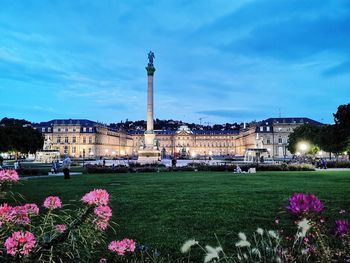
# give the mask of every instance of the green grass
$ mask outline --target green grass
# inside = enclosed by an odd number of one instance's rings
[[[253,231],[259,226],[267,229],[275,228],[274,219],[277,214],[286,220],[288,215],[283,215],[284,208],[290,195],[294,192],[311,192],[317,195],[324,203],[326,207],[324,214],[330,221],[336,219],[340,208],[350,209],[350,172],[260,172],[256,174],[236,174],[225,172],[179,172],[177,173],[104,174],[73,176],[71,180],[66,181],[61,177],[35,179],[24,181],[13,189],[20,192],[26,197],[28,202],[36,202],[41,203],[47,195],[57,195],[62,198],[63,203],[79,204],[81,196],[94,188],[105,188],[111,195],[111,206],[113,210],[114,220],[120,225],[117,229],[117,235],[109,238],[117,238],[130,237],[167,253],[178,253],[180,247],[184,241],[190,238],[195,238],[203,244],[216,245],[215,232],[224,245],[231,246],[237,240],[236,235],[240,230],[249,233]]]

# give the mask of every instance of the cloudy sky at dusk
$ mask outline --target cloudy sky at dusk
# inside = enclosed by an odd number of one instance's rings
[[[155,52],[155,118],[180,120],[198,122],[200,117],[206,117],[205,121],[216,123],[257,120],[280,115],[287,117],[309,117],[319,121],[332,122],[332,116],[338,105],[350,102],[350,1],[325,0],[303,1],[288,0],[244,1],[221,0],[189,1],[140,1],[92,1],[66,0],[18,1],[2,0],[0,11],[0,117],[24,118],[35,122],[61,118],[83,118],[105,122],[116,122],[127,119],[134,120],[145,119],[147,79],[145,68],[149,49]]]

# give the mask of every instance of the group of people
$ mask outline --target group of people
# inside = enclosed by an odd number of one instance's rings
[[[319,159],[316,163],[316,168],[325,169],[327,169],[327,160],[324,158]]]
[[[64,179],[70,179],[70,170],[71,160],[67,154],[65,157],[65,158],[62,163],[62,170],[64,174]],[[51,168],[52,173],[57,174],[60,168],[60,164],[58,160],[52,162],[52,170]]]

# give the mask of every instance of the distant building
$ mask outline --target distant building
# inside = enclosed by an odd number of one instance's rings
[[[184,155],[193,157],[200,156],[224,156],[231,155],[243,156],[247,148],[266,148],[270,156],[276,158],[291,157],[291,153],[287,149],[289,134],[297,127],[303,124],[322,125],[322,123],[306,118],[270,118],[249,126],[248,128],[242,127],[238,130],[225,131],[217,130],[192,130],[185,126],[180,126],[178,130],[155,130],[156,137],[159,141],[160,149],[163,155]],[[66,153],[73,157],[98,157],[102,156],[113,157],[136,156],[145,131],[139,130],[123,131],[112,128],[110,126],[88,120],[78,120],[66,119],[64,120],[54,120],[37,124],[35,128],[42,132],[46,138],[50,138],[53,148],[59,150],[62,155]]]
[[[263,121],[259,122],[256,128],[256,138],[257,142],[262,142],[263,147],[269,151],[271,157],[280,157],[278,158],[286,157],[290,157],[291,153],[287,149],[289,135],[292,133],[295,128],[301,125],[305,124],[309,124],[319,126],[324,125],[321,123],[308,118],[270,118]]]
[[[44,134],[45,138],[49,138],[52,142],[52,148],[60,151],[61,155],[67,154],[73,157],[84,157],[115,156],[120,156],[129,155],[132,153],[133,145],[133,138],[124,132],[113,129],[106,125],[88,120],[73,119],[67,119],[63,120],[54,120],[47,122],[42,122],[34,126]]]

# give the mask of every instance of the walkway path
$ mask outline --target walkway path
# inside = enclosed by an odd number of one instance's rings
[[[32,176],[20,177],[21,180],[31,179],[44,178],[58,177],[62,177],[65,175],[62,173],[52,174],[50,173],[47,175]],[[72,176],[78,175],[82,175],[82,173],[80,172],[70,172],[70,175],[74,175]]]

